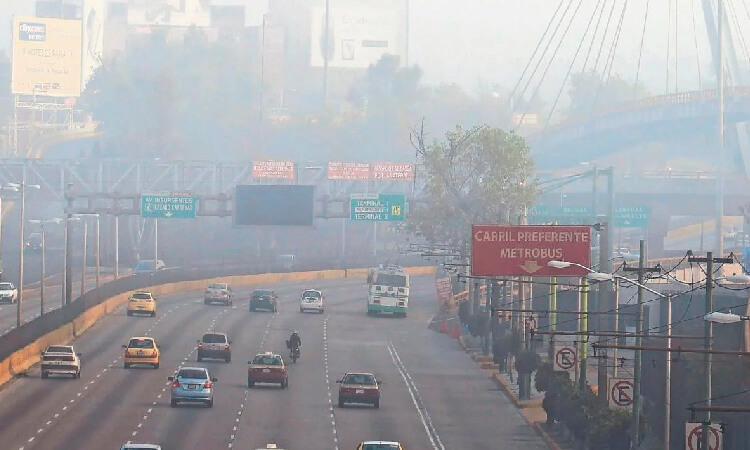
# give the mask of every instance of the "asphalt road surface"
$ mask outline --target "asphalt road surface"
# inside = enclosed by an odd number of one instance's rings
[[[187,449],[258,448],[274,443],[285,449],[353,449],[360,441],[377,439],[401,441],[407,449],[539,449],[548,448],[493,383],[450,338],[426,329],[435,307],[434,280],[430,277],[413,277],[409,317],[403,319],[366,317],[365,308],[366,285],[360,280],[313,282],[326,294],[325,315],[298,313],[299,293],[309,285],[291,284],[276,287],[282,303],[278,314],[247,311],[248,289],[238,290],[233,307],[203,305],[201,292],[165,296],[159,299],[157,317],[127,317],[122,309],[101,321],[75,342],[76,350],[83,353],[83,371],[81,379],[55,378],[41,380],[38,366],[0,391],[0,441],[3,449],[116,449],[128,441],[160,444],[165,449]],[[303,341],[301,359],[295,364],[288,364],[289,388],[262,387],[246,388],[246,361],[261,350],[277,351],[286,357],[285,341],[293,329],[298,329]],[[170,407],[168,378],[181,365],[206,366],[216,379],[214,407],[192,406]],[[338,409],[336,380],[347,370],[373,371],[383,382],[380,408],[350,406]],[[160,369],[123,369],[121,344],[138,335],[155,336],[163,349]],[[196,362],[196,340],[207,330],[227,332],[232,340],[232,362],[214,361]]]

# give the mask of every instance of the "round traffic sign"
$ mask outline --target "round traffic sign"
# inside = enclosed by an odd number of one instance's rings
[[[701,446],[701,442],[703,426],[702,424],[695,424],[695,427],[690,432],[687,439],[687,446],[689,450],[698,450]],[[720,446],[720,435],[717,429],[709,426],[709,440],[708,444],[709,450],[719,450]]]
[[[577,357],[575,349],[571,347],[562,347],[556,351],[555,358],[555,363],[560,369],[565,370],[569,370],[576,366],[577,361]]]
[[[632,381],[628,380],[621,380],[614,383],[610,391],[610,395],[613,402],[618,406],[625,407],[632,405],[633,401],[633,395],[634,385]]]

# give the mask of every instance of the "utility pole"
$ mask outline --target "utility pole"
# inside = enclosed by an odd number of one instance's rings
[[[81,297],[85,294],[86,282],[87,256],[87,221],[83,220],[83,240],[82,249],[83,253],[82,262],[82,269],[81,280],[80,293]]]
[[[711,421],[712,387],[712,360],[713,322],[706,320],[704,322],[704,347],[706,351],[704,355],[705,385],[705,403],[707,408],[701,434],[702,448],[709,449],[709,429]],[[688,263],[706,263],[706,278],[705,315],[714,312],[713,299],[713,281],[714,263],[725,264],[730,264],[734,262],[733,258],[713,257],[713,252],[707,252],[707,258],[693,257],[691,253],[688,257]]]
[[[64,304],[67,305],[72,302],[73,276],[72,269],[72,260],[73,246],[71,237],[72,233],[73,203],[75,198],[72,191],[73,187],[73,183],[68,183],[66,191],[67,208],[66,213],[66,226],[65,259],[64,269],[65,275],[65,287]]]
[[[587,277],[583,277],[581,280],[581,292],[580,296],[581,300],[580,321],[581,325],[579,331],[582,333],[580,342],[580,362],[579,387],[582,391],[586,388],[587,378],[587,356],[588,334],[588,304],[589,286]]]
[[[719,257],[724,257],[723,229],[724,202],[725,134],[725,87],[724,64],[724,54],[723,33],[724,13],[723,0],[717,0],[718,59],[717,75],[718,73],[718,109],[719,149],[717,161],[718,168],[715,205],[716,225],[716,251]],[[706,413],[710,416],[710,410]],[[704,429],[704,436],[707,434]]]
[[[638,273],[638,287],[636,321],[636,347],[642,347],[643,320],[644,302],[644,289],[645,273],[658,273],[661,269],[645,267],[646,261],[646,241],[642,239],[640,243],[639,265],[638,268],[633,268],[625,267],[624,270]],[[631,426],[631,449],[638,449],[640,442],[640,413],[642,406],[641,390],[642,354],[642,350],[638,349],[635,353],[634,372],[634,399],[632,411]]]
[[[329,44],[330,40],[329,29],[330,12],[329,3],[330,0],[325,0],[325,8],[324,31],[324,50],[323,61],[324,65],[323,82],[323,110],[327,109],[328,90],[329,54]]]

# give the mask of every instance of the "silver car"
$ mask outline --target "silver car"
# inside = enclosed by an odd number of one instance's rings
[[[211,378],[207,369],[199,367],[182,367],[176,372],[174,376],[168,377],[168,381],[172,381],[171,388],[171,407],[175,407],[181,402],[196,402],[203,403],[210,408],[213,406],[213,384],[218,380],[215,378]]]

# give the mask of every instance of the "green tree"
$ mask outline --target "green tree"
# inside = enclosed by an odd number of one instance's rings
[[[431,242],[450,244],[468,253],[468,247],[471,225],[478,223],[512,223],[532,203],[536,184],[532,181],[533,161],[529,155],[529,148],[524,139],[515,134],[484,125],[465,130],[458,125],[454,131],[446,133],[444,141],[433,140],[430,144],[426,143],[424,127],[412,134],[413,143],[421,159],[425,188],[425,202],[411,212],[410,220],[417,231]]]
[[[627,81],[617,74],[611,76],[606,80],[599,74],[595,72],[583,72],[570,75],[569,88],[570,105],[567,112],[568,116],[585,116],[607,108],[639,99],[649,95],[642,83],[635,84]]]

